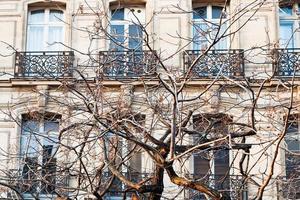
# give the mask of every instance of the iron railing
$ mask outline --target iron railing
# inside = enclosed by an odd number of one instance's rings
[[[300,49],[294,48],[287,48],[285,49],[276,49],[274,50],[274,54],[273,70],[275,71],[275,75],[277,76],[288,77],[296,76],[300,76]]]
[[[74,52],[70,51],[59,51],[31,52],[16,52],[15,61],[15,77],[18,78],[52,78],[71,77],[72,75],[73,64],[74,56]]]
[[[126,195],[125,193],[126,189],[126,185],[123,183],[117,178],[115,178],[111,186],[107,192],[105,196],[108,199],[116,199],[118,198],[123,199],[121,198],[125,196],[129,197],[132,195],[132,191],[127,191]],[[136,183],[138,183],[142,181],[149,180],[153,175],[152,173],[148,173],[132,172],[122,172],[122,173],[127,179]],[[109,172],[104,172],[106,173],[103,173],[102,177],[105,181],[109,180],[112,176],[113,175]]]
[[[295,174],[296,176],[288,178],[286,177],[278,177],[277,184],[277,186],[278,196],[282,198],[283,199],[300,199],[300,189],[299,191],[300,185],[300,177]]]
[[[244,178],[240,175],[220,176],[216,175],[206,176],[194,174],[189,178],[196,180],[194,181],[201,181],[205,183],[211,187],[219,191],[224,193],[229,196],[233,199],[247,200],[248,199],[248,195],[247,184]],[[188,189],[186,195],[186,199],[202,200],[206,200],[207,199],[204,194],[198,191],[192,189]]]
[[[204,54],[203,55],[204,51],[198,50],[191,50],[185,51],[183,56],[184,62],[184,72],[186,73],[191,66],[194,61],[202,54],[203,54],[196,63],[191,70],[191,74],[193,78],[206,78],[220,76],[228,76],[232,78],[235,77],[242,77],[244,74],[244,55],[243,50],[237,49],[232,49],[230,50],[211,50]]]
[[[104,77],[109,78],[131,78],[148,77],[152,77],[156,75],[156,67],[158,63],[158,59],[156,59],[155,52],[151,51],[135,51],[101,51],[99,55],[100,61],[99,59],[100,67],[100,72]]]

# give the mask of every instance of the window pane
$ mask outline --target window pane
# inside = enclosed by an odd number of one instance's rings
[[[222,13],[223,7],[215,6],[213,6],[212,9],[212,18],[215,19],[219,19],[220,18],[225,16],[222,16]]]
[[[124,20],[124,8],[120,9],[112,10],[111,12],[111,20]]]
[[[229,169],[229,150],[223,149],[216,151],[214,155],[214,163],[215,169],[214,171],[216,175],[221,176],[225,176],[227,173]]]
[[[59,130],[59,122],[55,121],[45,121],[45,128],[44,128],[46,133],[50,132],[54,133],[53,132],[57,133]]]
[[[123,46],[125,41],[123,40],[125,39],[124,34],[124,25],[111,25],[111,34],[112,38],[110,42],[110,49],[113,50],[121,50],[119,51],[123,50]]]
[[[222,24],[221,27],[214,25],[212,27],[213,31],[212,29],[212,40],[214,40],[216,36],[217,37],[220,38],[225,32],[227,28],[227,24]],[[227,38],[222,38],[217,44],[216,42],[215,49],[227,49]],[[219,34],[218,32],[218,29],[219,29],[220,28]],[[215,35],[217,34],[218,33],[218,34],[219,35]]]
[[[207,7],[198,7],[200,8],[195,8],[193,11],[193,19],[206,19],[207,17]]]
[[[28,28],[27,45],[27,50],[32,51],[40,51],[44,50],[44,44],[45,46],[44,39],[44,27],[42,26],[29,26]]]
[[[57,10],[50,10],[50,14],[49,19],[50,22],[63,22],[63,11]]]
[[[300,146],[300,143],[298,139],[296,138],[292,139],[294,138],[289,138],[285,140],[287,141],[286,142],[288,150],[298,152],[300,149],[299,144]]]
[[[45,152],[45,147],[46,149],[48,154],[52,156],[55,152],[58,145],[58,138],[59,126],[59,122],[53,121],[45,121],[44,126],[44,131],[45,137],[43,141],[43,148]]]
[[[42,10],[34,10],[36,11],[31,11],[29,17],[29,23],[31,24],[35,24],[44,23],[44,12],[46,11]]]
[[[59,42],[63,42],[63,36],[64,38],[63,31],[63,27],[61,26],[49,26],[48,43],[48,50],[53,51],[58,51],[62,49],[63,45],[61,44],[59,44]]]
[[[129,25],[129,48],[131,49],[140,50],[141,52],[142,48],[142,31],[140,27],[141,26],[135,25]]]
[[[289,47],[287,48],[292,48],[294,47],[294,43],[293,28],[293,22],[285,22],[281,21],[280,24],[280,47],[284,48]]]
[[[21,153],[22,155],[26,155],[26,157],[36,157],[38,153],[39,149],[38,148],[38,143],[37,136],[39,132],[39,125],[37,121],[31,120],[24,120],[22,123],[21,143]]]
[[[208,44],[209,35],[208,32],[209,28],[207,24],[205,23],[196,23],[198,24],[194,24],[193,32],[194,37],[193,46],[194,50],[199,50],[207,48]]]
[[[279,8],[279,12],[280,16],[291,16],[293,12],[293,7],[291,6],[283,6],[285,7],[281,7]]]
[[[208,156],[207,152],[200,152],[202,153],[197,153],[193,154],[194,158],[194,178],[199,179],[203,178],[205,179],[209,177],[211,173],[210,164],[209,156]]]

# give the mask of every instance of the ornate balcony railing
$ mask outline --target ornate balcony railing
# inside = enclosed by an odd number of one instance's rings
[[[100,51],[100,66],[101,70],[100,71],[104,77],[111,78],[131,78],[148,77],[155,76],[156,72],[156,67],[159,61],[156,59],[155,52],[149,51]]]
[[[240,77],[244,75],[244,55],[243,50],[237,49],[233,49],[229,50],[210,50],[197,61],[191,72],[192,73],[192,77],[197,78],[206,78],[219,76]],[[187,72],[187,70],[195,60],[199,56],[205,52],[200,50],[189,50],[184,52],[184,71]]]
[[[278,177],[277,184],[278,196],[279,196],[283,199],[300,199],[300,189],[299,191],[300,185],[300,177],[295,174],[293,174],[293,176],[289,178],[285,177]],[[299,175],[299,172],[298,174]]]
[[[195,180],[202,181],[207,184],[211,187],[218,190],[219,191],[225,193],[233,199],[247,200],[248,199],[248,195],[247,184],[242,176],[238,175],[222,176],[212,175],[208,177],[204,177],[200,175],[194,174],[195,175],[191,175],[191,178]],[[192,189],[188,189],[186,194],[187,198],[185,199],[206,200],[206,198],[203,193],[197,191]]]
[[[275,49],[274,52],[274,60],[273,67],[276,76],[290,77],[295,76],[300,76],[300,49],[293,48],[293,49],[287,48],[289,49]]]
[[[74,56],[74,52],[70,51],[47,51],[43,52],[16,52],[15,63],[15,77],[30,78],[52,78],[71,77],[72,75],[73,64]]]
[[[111,186],[105,196],[107,198],[113,198],[120,197],[120,198],[124,196],[124,192],[126,189],[126,185],[123,183],[117,178],[115,178]],[[127,179],[136,183],[138,183],[145,180],[150,180],[150,179],[153,175],[152,173],[148,173],[130,172],[122,172],[122,173]],[[112,177],[112,174],[109,172],[104,172],[102,178],[105,180],[110,180],[108,179]],[[128,198],[129,197],[130,197],[132,193],[129,190],[127,193]]]

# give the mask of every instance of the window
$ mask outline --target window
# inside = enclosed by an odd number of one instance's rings
[[[141,150],[138,145],[136,145],[132,142],[126,141],[119,136],[115,135],[108,131],[104,137],[104,144],[106,148],[108,159],[112,160],[116,163],[116,167],[125,158],[127,158],[127,161],[123,163],[121,167],[119,168],[124,176],[130,180],[136,183],[140,182],[143,178],[142,169],[142,157]],[[138,114],[134,114],[125,118],[120,125],[120,130],[124,130],[131,134],[135,135],[137,137],[143,138],[143,134],[140,134],[144,131],[140,128],[145,126],[145,115]],[[126,188],[125,184],[117,178],[115,178],[108,192],[105,197],[107,199],[114,200],[118,200],[123,199],[124,191]],[[108,179],[113,175],[108,171],[102,175]],[[130,197],[132,193],[127,192],[128,197]]]
[[[110,49],[116,51],[123,51],[124,49],[128,49],[133,50],[142,51],[143,43],[143,33],[141,27],[145,22],[145,9],[142,7],[133,7],[131,8],[123,8],[111,10],[111,22],[110,29],[111,36]]]
[[[279,38],[280,47],[283,48],[293,48],[297,47],[300,39],[299,31],[296,31],[300,28],[299,23],[300,22],[298,16],[299,4],[289,5],[281,5],[279,8],[280,27]]]
[[[22,179],[20,183],[21,191],[25,194],[29,196],[37,195],[38,196],[49,195],[53,195],[57,184],[56,179],[56,155],[58,148],[58,141],[59,121],[60,117],[51,115],[42,117],[42,115],[38,114],[34,114],[35,116],[24,115],[22,121],[22,126],[20,151],[22,163]]]
[[[63,45],[57,43],[64,42],[64,12],[60,10],[46,8],[48,9],[30,10],[28,16],[27,39],[27,51],[58,51],[62,49]]]
[[[226,31],[227,27],[226,20],[226,16],[224,7],[220,6],[206,5],[208,6],[197,7],[193,9],[193,49],[196,50],[200,50],[205,49],[213,42],[216,37],[219,38]],[[223,38],[213,47],[216,49],[227,49],[228,47],[228,43],[227,38]],[[220,29],[220,31],[217,35],[218,29]],[[220,18],[221,20],[221,26],[220,23]]]
[[[281,186],[283,193],[284,198],[287,199],[299,199],[300,197],[299,186],[300,188],[300,155],[299,157],[300,149],[299,118],[299,114],[295,114],[289,116],[287,131],[286,133],[285,140],[286,149],[285,154],[285,163],[286,181],[285,185]]]
[[[241,190],[243,183],[234,176],[230,176],[230,157],[228,147],[225,143],[217,143],[212,146],[219,147],[214,150],[206,150],[195,152],[193,156],[193,161],[194,173],[193,178],[197,180],[201,180],[207,184],[214,188],[222,191],[226,193],[234,199],[246,199],[243,196],[245,191]],[[193,137],[194,144],[200,144],[205,138],[208,139],[214,137],[222,137],[222,135],[228,135],[230,124],[232,121],[231,117],[221,113],[217,114],[206,114],[198,115],[194,116],[193,121],[193,128],[202,134]],[[191,191],[189,194],[189,198],[201,200],[205,200],[206,198],[203,194],[199,193],[195,193],[195,191]],[[238,184],[240,184],[237,189],[231,188],[231,178],[236,180],[232,180]]]

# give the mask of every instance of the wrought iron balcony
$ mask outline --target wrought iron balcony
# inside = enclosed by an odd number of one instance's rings
[[[292,48],[294,49],[275,49],[274,52],[274,60],[273,67],[276,76],[290,77],[295,76],[300,76],[300,49]]]
[[[298,174],[293,174],[293,176],[289,178],[285,177],[279,177],[277,181],[277,185],[279,196],[283,198],[281,199],[300,199],[300,193],[299,189],[300,185],[300,177],[296,175]]]
[[[105,196],[105,197],[109,199],[112,198],[121,198],[124,196],[124,192],[126,189],[126,185],[123,183],[117,178],[115,178],[111,185],[111,186]],[[122,173],[127,179],[136,183],[147,180],[149,181],[150,179],[153,175],[152,173],[131,172],[122,172]],[[109,172],[104,172],[102,175],[102,180],[107,181],[112,177],[112,174]],[[127,191],[127,195],[128,199],[132,194],[132,191]]]
[[[244,55],[243,50],[237,49],[233,49],[229,50],[210,50],[197,61],[195,65],[192,69],[191,74],[193,78],[207,78],[219,76],[240,77],[244,76]],[[187,72],[187,70],[191,65],[204,51],[198,50],[189,50],[184,52],[184,71]]]
[[[101,72],[104,77],[111,78],[128,78],[151,77],[155,76],[156,72],[156,68],[158,61],[155,56],[155,52],[149,51],[100,51],[100,61]]]
[[[73,64],[74,56],[74,52],[70,51],[48,51],[44,52],[16,52],[15,63],[15,77],[19,78],[54,78],[71,77],[72,75]]]
[[[197,174],[193,174],[190,178],[198,181],[202,181],[218,191],[225,193],[233,199],[237,199],[246,200],[248,199],[248,195],[247,184],[244,180],[242,176],[238,175],[222,176],[214,175],[203,177],[203,175]],[[187,191],[187,195],[185,196],[189,196],[185,199],[206,200],[206,198],[203,193],[197,191],[192,189],[188,189]]]

